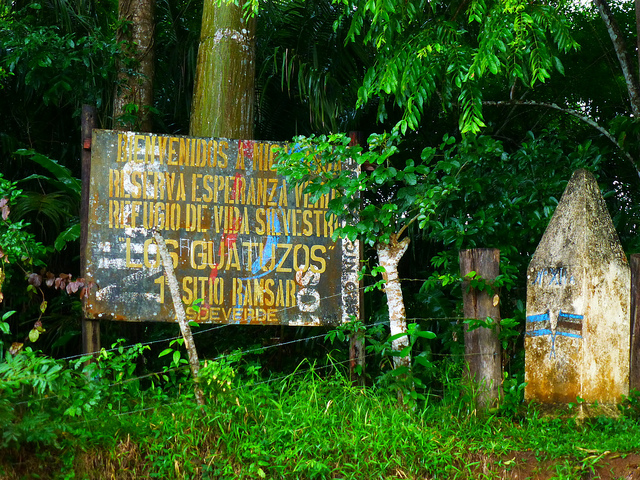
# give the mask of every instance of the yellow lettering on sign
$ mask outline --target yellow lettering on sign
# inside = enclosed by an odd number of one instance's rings
[[[177,155],[175,149],[175,143],[179,143],[179,139],[173,137],[168,138],[167,159],[167,165],[173,166],[177,166],[178,162]]]
[[[142,182],[142,172],[133,170],[130,175],[130,181],[133,188],[131,194],[132,198],[141,198],[143,189]]]
[[[287,288],[287,306],[288,306],[292,307],[296,305],[296,284],[294,280],[286,280]]]
[[[134,142],[132,155],[132,159],[133,163],[138,164],[144,163],[144,157],[140,157],[140,150],[145,151],[145,135],[134,135]],[[142,147],[140,147],[140,142],[142,142]]]
[[[168,149],[169,141],[170,137],[161,136],[163,137],[159,137],[159,141],[158,160],[160,165],[163,165],[165,162],[168,163],[168,159],[170,156],[169,147]]]
[[[159,303],[164,303],[164,291],[165,279],[164,275],[159,277],[153,282],[160,285],[160,298]]]
[[[315,263],[311,263],[310,268],[312,272],[319,273],[324,273],[326,270],[326,259],[322,256],[318,256],[316,252],[322,253],[322,255],[326,254],[326,247],[323,245],[313,245],[310,250],[311,252],[311,261],[316,262],[320,265],[318,267]]]
[[[265,214],[265,209],[263,208],[257,208],[255,212],[255,221],[256,219],[255,231],[257,235],[264,235],[266,230],[265,227],[265,222],[264,218]]]
[[[306,210],[304,210],[302,214],[303,214],[303,219],[304,227],[302,233],[303,235],[307,236],[311,236],[313,233],[313,225],[309,220],[312,216],[312,211]]]
[[[270,307],[274,306],[275,302],[275,298],[273,290],[274,284],[274,280],[270,278],[265,280],[264,284],[263,293],[264,305]]]
[[[218,145],[218,156],[219,154],[220,158],[218,161],[218,166],[222,169],[227,168],[228,160],[227,154],[226,154],[225,150],[228,149],[228,142],[224,141],[220,141]]]
[[[141,201],[134,201],[132,202],[131,203],[131,216],[130,214],[131,222],[131,226],[132,228],[136,228],[136,222],[139,215],[141,209],[142,203]]]
[[[153,136],[147,136],[145,146],[145,155],[144,160],[145,164],[151,164],[155,163],[155,158],[156,154],[155,153],[157,145],[157,138],[159,137]]]
[[[239,271],[241,270],[241,267],[236,244],[235,241],[231,246],[231,247],[227,249],[227,254],[228,256],[226,264],[225,270],[230,270],[228,269],[234,268]]]
[[[254,179],[252,176],[249,180],[248,193],[247,191],[246,200],[247,204],[255,206],[257,205],[256,196],[256,191]]]
[[[192,174],[191,191],[191,201],[194,202],[198,202],[202,201],[202,198],[198,196],[197,192],[198,190],[198,185],[199,181],[203,176],[203,174],[194,174],[196,173]]]
[[[153,238],[149,238],[144,242],[143,249],[143,258],[144,266],[148,268],[154,268],[159,265],[160,259],[160,254],[158,249]],[[154,245],[156,253],[154,262],[152,264],[149,259],[149,251],[152,244]]]
[[[218,149],[218,143],[214,140],[210,140],[207,144],[207,152],[206,154],[208,167],[216,167],[218,162],[217,163]]]
[[[254,168],[261,171],[265,171],[268,167],[268,162],[265,155],[264,148],[264,144],[256,142],[253,147],[253,156]]]
[[[282,280],[278,280],[278,286],[276,294],[276,300],[275,302],[276,306],[281,307],[289,306],[287,302],[286,291],[285,293],[284,285]]]
[[[131,259],[131,238],[127,237],[126,242],[126,267],[129,268],[142,268],[142,264],[136,263],[134,263]]]
[[[185,230],[190,231],[195,231],[197,227],[198,220],[197,213],[197,208],[195,204],[186,204],[185,207],[186,219]]]
[[[287,207],[288,205],[287,200],[287,195],[286,182],[282,180],[282,184],[280,190],[280,195],[278,201],[278,206],[281,207]]]
[[[190,304],[194,302],[193,292],[191,287],[193,283],[193,277],[183,277],[182,287],[183,293],[182,297],[182,301],[186,304]]]
[[[123,134],[119,132],[117,143],[118,145],[116,158],[116,162],[120,163],[127,161],[122,157],[127,154],[127,149],[128,137]]]
[[[243,306],[243,294],[242,281],[236,278],[232,280],[232,305],[238,305]]]
[[[190,153],[190,139],[186,138],[180,138],[179,143],[178,166],[189,166],[190,158],[189,159]]]
[[[219,203],[218,197],[218,193],[224,190],[225,181],[225,177],[224,176],[216,175],[215,178],[214,199],[214,203]]]
[[[116,197],[118,196],[118,192],[120,180],[120,170],[109,169],[109,189],[108,187],[109,194],[109,198]]]
[[[213,199],[213,195],[214,195],[212,187],[215,178],[211,175],[207,174],[203,176],[202,184],[204,189],[206,193],[203,195],[202,200],[204,202],[211,202]]]
[[[176,200],[181,201],[186,201],[186,192],[184,178],[184,174],[180,172],[178,186],[176,196]]]
[[[278,250],[284,250],[284,252],[279,252],[282,256],[276,268],[276,272],[290,273],[293,269],[282,266],[286,261],[292,249],[293,245],[289,244],[278,244]]]
[[[177,252],[178,251],[168,251],[172,260],[174,268],[177,268],[179,259]],[[178,249],[178,241],[173,239],[166,239],[165,242],[167,244],[168,250],[169,250],[169,246],[170,247],[176,250]]]
[[[245,160],[244,146],[243,141],[239,141],[238,144],[238,152],[236,160],[236,164],[235,169],[238,170],[244,170],[246,169],[244,160]]]

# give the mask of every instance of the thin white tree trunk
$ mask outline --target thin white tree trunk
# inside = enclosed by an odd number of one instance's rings
[[[383,244],[377,243],[376,248],[380,265],[384,267],[386,272],[386,280],[385,289],[388,305],[391,336],[401,333],[406,333],[407,329],[405,308],[401,286],[398,276],[398,264],[408,247],[410,238],[406,237],[399,243],[396,235],[392,235],[389,244]],[[400,352],[409,346],[409,338],[405,335],[392,341],[392,349],[396,352]],[[394,369],[403,366],[410,366],[411,358],[410,353],[402,358],[398,356],[394,357]]]
[[[164,239],[156,230],[154,235],[160,254],[165,272],[168,282],[174,308],[188,354],[190,367],[194,383],[194,387],[197,404],[204,407],[204,395],[198,383],[199,367],[199,360],[197,352],[190,327],[187,321],[185,310],[180,295],[177,279],[175,275],[172,258],[168,252]]]

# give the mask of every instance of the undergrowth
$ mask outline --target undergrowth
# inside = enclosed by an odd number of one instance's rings
[[[203,364],[201,382],[207,398],[206,407],[197,408],[186,373],[169,365],[161,375],[135,378],[132,366],[141,349],[117,349],[87,366],[82,358],[67,364],[27,351],[0,365],[0,479],[45,478],[174,478],[179,479],[276,478],[507,478],[527,461],[530,466],[552,462],[549,478],[577,478],[604,462],[608,452],[629,453],[640,449],[640,427],[636,418],[637,396],[627,399],[620,419],[599,417],[581,423],[571,417],[548,419],[532,408],[521,405],[517,414],[501,412],[480,416],[463,394],[446,400],[428,395],[412,408],[399,407],[394,392],[377,387],[354,388],[337,367],[302,364],[298,370],[286,376],[262,378],[259,365],[236,354]]]

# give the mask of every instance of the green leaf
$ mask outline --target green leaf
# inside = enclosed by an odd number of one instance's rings
[[[39,339],[40,333],[37,328],[33,328],[29,333],[28,337],[31,342],[34,343]]]
[[[54,242],[55,249],[59,251],[63,250],[68,242],[78,240],[80,237],[81,231],[81,227],[80,222],[76,224],[71,226],[66,229],[59,234]]]
[[[168,354],[174,351],[173,350],[172,348],[167,348],[160,352],[158,356],[159,358]]]
[[[556,56],[554,56],[553,59],[555,67],[558,72],[563,75],[565,74],[564,67],[560,59]]]
[[[419,330],[414,333],[418,336],[418,337],[430,339],[432,339],[436,338],[436,334],[434,332],[428,331],[421,331]]]

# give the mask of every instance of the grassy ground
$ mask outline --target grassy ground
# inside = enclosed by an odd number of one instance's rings
[[[37,422],[42,409],[34,404],[15,421],[26,422],[20,442],[9,442],[0,452],[0,479],[54,478],[101,479],[180,478],[225,479],[332,478],[339,479],[560,478],[640,478],[640,423],[630,414],[614,419],[596,417],[579,422],[569,415],[562,418],[543,417],[532,407],[510,416],[478,415],[468,402],[430,399],[410,409],[398,408],[394,394],[378,389],[355,389],[339,373],[323,378],[312,372],[273,381],[235,377],[231,370],[218,369],[204,385],[208,404],[203,408],[195,407],[188,388],[179,396],[169,397],[150,387],[141,394],[102,404],[77,416],[60,418],[47,417],[50,424]],[[55,426],[48,437],[40,435],[53,422]],[[31,441],[25,432],[34,430]],[[634,405],[629,403],[629,413],[633,413]]]

